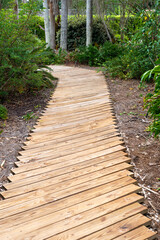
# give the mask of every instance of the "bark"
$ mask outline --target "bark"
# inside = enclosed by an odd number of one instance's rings
[[[55,7],[56,3],[55,5],[55,0],[50,0],[50,45],[51,49],[53,49],[54,51],[55,47]]]
[[[92,44],[92,16],[93,18],[92,13],[92,7],[93,3],[92,0],[86,0],[86,46],[90,46],[88,45]]]
[[[104,19],[104,17],[103,15],[102,21],[104,25],[106,32],[110,42],[113,43],[113,41],[109,31],[106,23]]]
[[[67,50],[67,35],[68,19],[68,0],[61,0],[61,33],[60,46],[63,50]]]
[[[101,18],[106,31],[108,38],[111,43],[113,43],[113,41],[109,31],[105,20],[104,19],[104,15],[103,11],[104,13],[103,6],[100,5],[102,4],[98,1],[96,1],[96,6],[98,13]]]
[[[19,19],[19,13],[18,0],[15,0],[15,6],[14,11],[15,9],[15,14],[17,15],[17,19]]]
[[[44,14],[44,18],[45,32],[45,40],[48,48],[50,45],[50,30],[49,15],[48,4],[48,0],[43,0]]]
[[[121,6],[121,12],[120,10],[121,14],[120,23],[121,35],[121,39],[123,42],[124,38],[124,29],[126,20],[125,17],[125,6],[123,3]]]

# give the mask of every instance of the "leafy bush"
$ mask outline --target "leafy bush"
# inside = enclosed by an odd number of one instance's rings
[[[111,43],[112,42],[106,41],[103,46],[100,47],[99,51],[100,57],[99,55],[100,61],[101,63],[106,62],[104,61],[112,59],[114,58],[122,54],[122,53],[124,49],[123,47],[117,44],[113,44]]]
[[[141,84],[143,84],[144,81],[148,80],[148,78],[152,78],[154,75],[155,87],[154,92],[152,93],[148,93],[145,98],[144,100],[145,106],[148,110],[148,112],[150,116],[153,120],[152,124],[149,126],[148,130],[156,136],[154,137],[160,137],[160,65],[156,65],[153,69],[148,71],[144,73],[141,80]],[[156,64],[160,64],[160,60],[156,62],[158,63]]]
[[[34,16],[32,17],[32,21],[30,21],[29,26],[28,25],[30,32],[31,30],[31,33],[37,36],[40,40],[45,41],[45,37],[44,24],[44,18],[36,15],[37,16]]]
[[[86,64],[88,64],[90,66],[97,66],[99,62],[99,51],[97,47],[91,45],[87,47],[82,47],[76,50],[78,51],[75,52],[74,61],[81,63]]]
[[[0,97],[4,97],[9,92],[17,92],[21,93],[30,89],[38,89],[42,87],[51,87],[52,85],[51,80],[55,79],[48,73],[44,70],[46,65],[42,64],[47,61],[48,57],[51,53],[45,50],[45,45],[30,32],[28,26],[33,21],[32,14],[37,11],[36,6],[36,1],[32,0],[23,6],[19,14],[19,19],[17,20],[16,16],[12,10],[1,10],[0,15],[0,26],[1,30],[0,35],[0,92],[1,96]]]
[[[6,120],[8,117],[8,112],[6,108],[2,105],[0,103],[0,118],[4,120]]]
[[[80,63],[87,64],[90,66],[101,66],[102,63],[107,60],[114,58],[119,55],[122,51],[122,48],[119,48],[119,45],[115,44],[111,44],[108,40],[108,42],[105,42],[103,46],[98,47],[90,45],[91,46],[85,47],[80,47],[80,48],[75,50],[75,52],[71,54],[72,56],[72,61],[75,61]]]
[[[80,17],[70,17],[68,21],[68,50],[70,51],[75,50],[75,49],[86,45],[86,17],[82,16]],[[101,19],[96,17],[93,21],[93,33],[92,35],[93,45],[102,45],[108,38],[103,24],[101,20]],[[59,46],[60,44],[60,30],[57,34],[57,40]]]
[[[157,59],[160,52],[160,28],[159,15],[158,4],[154,10],[150,12],[142,11],[141,16],[143,20],[143,25],[139,30],[132,38],[132,40],[128,42],[124,48],[125,49],[122,53],[121,55],[120,55],[112,61],[108,61],[103,64],[107,71],[108,70],[112,75],[113,76],[118,76],[122,78],[135,78],[140,79],[141,75],[146,71],[154,67],[154,65]]]

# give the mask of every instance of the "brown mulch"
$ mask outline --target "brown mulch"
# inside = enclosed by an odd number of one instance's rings
[[[157,230],[159,233],[159,240],[160,240],[160,191],[157,190],[160,188],[160,181],[158,180],[160,177],[160,141],[153,138],[146,129],[151,120],[147,117],[146,118],[147,110],[143,110],[143,98],[147,92],[154,90],[152,83],[143,89],[139,89],[139,81],[135,80],[124,80],[107,78],[107,83],[110,89],[118,126],[123,137],[129,154],[132,160],[132,164],[134,165],[134,171],[135,177],[142,188],[142,192],[145,198],[145,203],[148,208],[148,215],[152,220],[152,226],[153,230]],[[7,121],[0,120],[0,130],[4,131],[0,135],[0,163],[1,167],[0,172],[0,185],[7,181],[7,177],[10,173],[21,147],[28,136],[33,127],[36,123],[37,119],[42,113],[46,106],[52,92],[49,88],[38,92],[22,95],[15,97],[10,96],[8,100],[3,104],[7,107],[9,114]],[[31,116],[30,120],[25,119],[26,116]],[[83,68],[87,66],[79,66]]]
[[[138,183],[142,188],[142,192],[145,198],[145,204],[148,208],[148,217],[152,218],[152,223],[151,227],[159,232],[158,239],[160,239],[160,191],[157,189],[160,188],[160,141],[155,139],[150,134],[146,129],[151,121],[151,119],[147,117],[147,110],[143,110],[143,98],[147,92],[152,92],[154,87],[153,84],[149,84],[143,89],[139,89],[139,80],[123,80],[117,79],[111,80],[108,76],[107,83],[109,87],[117,120],[118,126],[120,130],[121,135],[123,136],[128,153],[132,160],[132,163],[134,167],[134,175],[138,182]]]
[[[44,89],[38,92],[28,93],[16,96],[9,96],[7,100],[3,105],[7,108],[8,112],[8,119],[4,121],[0,119],[0,132],[2,132],[0,135],[0,187],[2,187],[3,183],[7,181],[7,176],[11,173],[11,169],[14,167],[14,163],[16,160],[17,155],[26,139],[36,123],[37,119],[41,115],[45,108],[47,103],[48,102],[53,91],[53,89]]]

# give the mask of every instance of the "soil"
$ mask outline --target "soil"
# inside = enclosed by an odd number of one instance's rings
[[[3,191],[3,183],[8,181],[7,178],[8,175],[11,174],[11,170],[14,166],[14,162],[17,161],[16,157],[18,156],[18,152],[20,151],[23,144],[36,123],[37,119],[41,115],[47,104],[54,89],[44,89],[38,92],[28,93],[16,96],[9,96],[7,100],[3,105],[7,108],[8,112],[8,119],[4,121],[0,119],[0,132],[2,132],[0,135],[0,187]]]
[[[145,198],[145,204],[148,208],[148,215],[152,220],[151,226],[153,230],[158,231],[158,239],[160,239],[160,192],[158,189],[160,186],[160,141],[155,139],[146,130],[152,120],[147,117],[147,110],[144,110],[143,105],[143,98],[147,92],[152,92],[154,88],[153,84],[149,84],[143,89],[139,89],[139,80],[124,80],[116,79],[112,80],[107,76],[107,83],[109,87],[111,95],[119,129],[121,134],[124,139],[128,154],[131,157],[134,168],[134,175],[142,189],[142,193]]]
[[[145,198],[145,204],[148,208],[148,215],[152,220],[152,229],[159,231],[158,239],[160,240],[160,191],[157,189],[160,188],[160,181],[158,180],[160,177],[160,141],[153,138],[146,129],[151,120],[147,116],[147,110],[143,110],[143,98],[148,91],[153,91],[153,85],[150,84],[143,89],[139,89],[139,81],[135,80],[124,80],[116,79],[112,80],[108,77],[106,80],[109,87],[119,130],[124,139],[128,153],[132,160],[132,164],[134,165],[134,173],[139,185],[142,187],[142,193]],[[49,89],[45,89],[38,92],[22,95],[15,97],[10,96],[8,100],[4,104],[8,110],[8,118],[6,121],[0,120],[0,130],[4,131],[0,135],[0,180],[1,188],[3,191],[3,183],[7,181],[7,176],[10,174],[18,153],[33,127],[36,123],[37,119],[42,113],[45,108],[53,90]],[[83,68],[87,66],[79,66]]]

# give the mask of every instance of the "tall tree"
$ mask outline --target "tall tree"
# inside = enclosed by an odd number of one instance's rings
[[[45,31],[45,40],[47,44],[47,47],[51,46],[50,45],[50,28],[49,15],[49,11],[48,7],[49,8],[48,4],[48,0],[43,0],[44,14]]]
[[[106,31],[109,41],[112,43],[112,39],[109,29],[107,25],[108,19],[106,18],[105,20],[105,14],[108,13],[106,12],[110,10],[108,8],[110,1],[108,0],[107,1],[101,0],[98,0],[94,1],[96,8],[96,10],[99,16],[100,16]],[[113,1],[112,2],[113,4]]]
[[[56,0],[50,0],[50,45],[51,49],[53,49],[54,51],[55,47],[55,22],[56,6]]]
[[[92,16],[93,18],[92,14],[93,2],[92,0],[86,0],[86,46],[90,46],[88,45],[92,44]]]
[[[61,33],[60,46],[63,50],[67,50],[67,35],[68,19],[68,0],[61,0]]]
[[[19,19],[19,11],[18,0],[15,0],[15,7],[14,8],[16,16],[17,14],[17,19]]]

